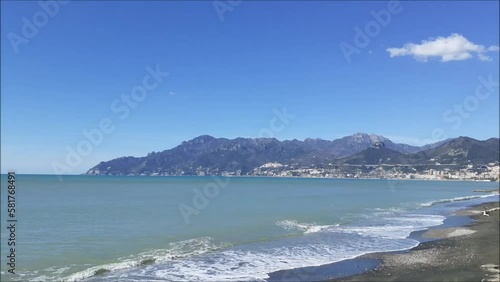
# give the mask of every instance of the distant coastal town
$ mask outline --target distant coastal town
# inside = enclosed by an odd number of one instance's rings
[[[343,164],[341,165],[330,164],[322,167],[308,168],[295,167],[292,165],[285,165],[276,162],[272,163],[267,163],[255,169],[246,175],[251,176],[286,177],[336,178],[385,179],[409,179],[432,180],[465,180],[488,181],[494,181],[498,182],[500,177],[500,162],[493,162],[486,165],[469,165],[465,168],[457,168],[455,165],[437,164],[433,166],[425,165],[354,165]],[[237,172],[224,172],[220,175],[227,176],[242,176]],[[202,171],[197,175],[205,175]]]

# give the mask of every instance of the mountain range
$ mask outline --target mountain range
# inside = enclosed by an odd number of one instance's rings
[[[274,138],[239,138],[233,139],[219,138],[203,135],[182,143],[174,148],[160,152],[153,152],[143,157],[124,157],[102,162],[88,170],[85,174],[94,175],[199,175],[201,170],[206,175],[219,175],[225,172],[232,172],[239,171],[240,176],[247,174],[256,168],[268,163],[276,163],[298,167],[310,168],[329,163],[360,165],[393,164],[434,164],[438,163],[465,166],[471,164],[485,164],[499,161],[499,138],[492,138],[482,141],[467,137],[458,137],[419,147],[405,144],[395,143],[381,135],[357,133],[335,140],[313,139],[309,138],[301,141],[295,139],[280,141]]]

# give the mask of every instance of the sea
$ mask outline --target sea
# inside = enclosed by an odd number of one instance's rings
[[[81,176],[23,175],[17,174],[16,182],[15,276],[8,272],[9,238],[7,219],[7,175],[1,175],[1,262],[1,281],[267,281],[270,273],[289,270],[326,265],[354,258],[367,253],[409,250],[420,242],[410,236],[412,232],[439,226],[457,210],[480,203],[500,200],[498,194],[479,193],[474,190],[498,189],[499,183],[472,181],[440,181],[246,177],[184,177],[116,176]]]

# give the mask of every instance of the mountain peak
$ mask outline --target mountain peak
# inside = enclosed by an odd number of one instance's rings
[[[356,132],[358,133],[355,133],[349,136],[345,136],[348,137],[365,137],[369,136],[369,134],[361,132]]]
[[[346,136],[346,138],[352,139],[356,142],[369,142],[373,143],[378,142],[386,142],[388,139],[382,136],[374,134],[370,134],[359,132],[349,136]]]
[[[197,137],[196,137],[189,141],[188,142],[200,143],[204,143],[209,142],[217,138],[214,137],[209,135],[201,135]]]

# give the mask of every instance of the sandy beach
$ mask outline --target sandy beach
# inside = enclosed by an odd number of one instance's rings
[[[341,278],[333,281],[485,281],[499,281],[499,215],[499,202],[494,202],[476,206],[466,210],[457,211],[457,215],[468,215],[476,221],[471,224],[459,227],[431,229],[422,234],[423,238],[431,239],[431,241],[422,243],[408,252],[371,254],[360,257],[364,259],[379,259],[383,261],[377,268],[359,275]],[[483,213],[485,209],[490,211],[486,217]]]

